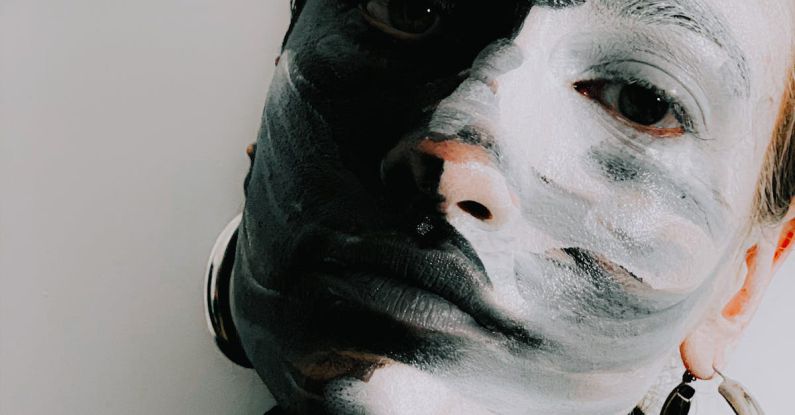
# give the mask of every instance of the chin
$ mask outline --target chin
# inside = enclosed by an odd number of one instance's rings
[[[409,365],[397,362],[392,362],[374,371],[366,381],[354,378],[342,378],[325,385],[323,398],[325,410],[330,414],[344,414],[363,413],[377,415],[407,414],[426,415],[457,414],[486,414],[491,412],[477,403],[466,399],[448,386],[442,379]]]
[[[550,395],[544,396],[530,384],[524,389],[505,381],[481,382],[492,377],[490,369],[483,370],[480,378],[474,373],[462,378],[453,379],[450,373],[482,372],[476,368],[457,368],[449,372],[431,368],[423,369],[402,362],[391,361],[371,371],[366,378],[354,377],[342,377],[324,384],[321,390],[301,406],[314,408],[309,413],[341,415],[357,414],[378,415],[433,415],[454,414],[477,415],[485,414],[526,415],[532,414],[567,415],[574,413],[586,413],[590,415],[628,415],[637,403],[621,398],[594,398],[585,390],[578,394],[567,393],[560,395],[553,391],[547,391]],[[606,386],[595,383],[591,387],[597,390]]]

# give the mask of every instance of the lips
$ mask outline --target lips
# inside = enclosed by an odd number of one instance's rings
[[[352,274],[346,274],[343,278],[326,274],[316,275],[317,281],[333,297],[385,316],[392,320],[412,328],[444,333],[467,335],[473,333],[472,327],[479,327],[472,317],[452,303],[429,291],[406,284],[394,278],[384,277],[380,274],[365,272],[357,272]]]
[[[315,234],[302,249],[300,274],[309,275],[335,295],[345,300],[386,315],[394,320],[425,328],[451,327],[467,323],[466,315],[488,334],[539,348],[541,340],[524,328],[520,322],[495,306],[491,282],[479,262],[467,257],[467,251],[448,242],[431,248],[421,247],[414,240],[380,236],[363,237],[329,233],[319,237]]]

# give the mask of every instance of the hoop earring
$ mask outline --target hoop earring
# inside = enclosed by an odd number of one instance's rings
[[[741,384],[729,378],[716,369],[714,370],[723,380],[719,387],[719,392],[731,407],[736,415],[764,415],[764,412],[756,400],[747,391]],[[695,394],[695,389],[689,385],[697,379],[688,371],[686,371],[681,382],[669,395],[665,401],[660,415],[686,415],[690,412],[691,406],[691,402]]]
[[[719,387],[719,392],[729,404],[737,415],[765,415],[759,404],[741,384],[729,378],[716,369],[713,370],[724,380]]]
[[[239,214],[228,224],[218,237],[211,252],[206,272],[205,287],[205,315],[208,328],[217,346],[226,357],[237,365],[247,368],[253,367],[246,355],[231,316],[230,297],[230,283],[236,250],[238,230],[242,216]]]

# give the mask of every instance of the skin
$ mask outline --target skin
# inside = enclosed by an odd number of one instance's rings
[[[287,40],[271,87],[249,179],[232,283],[233,317],[248,356],[283,408],[296,413],[441,414],[445,413],[556,414],[627,414],[637,405],[680,345],[684,362],[697,376],[708,378],[747,323],[783,254],[782,248],[795,214],[769,227],[750,222],[756,186],[793,63],[795,4],[777,1],[698,0],[663,10],[639,1],[594,1],[502,2],[487,7],[463,2],[445,11],[440,29],[421,39],[406,39],[349,0],[309,0]],[[610,105],[609,92],[631,81],[657,87],[679,103],[680,112],[653,129],[631,124]],[[743,267],[752,248],[759,267]],[[583,82],[602,80],[601,88],[583,87]]]

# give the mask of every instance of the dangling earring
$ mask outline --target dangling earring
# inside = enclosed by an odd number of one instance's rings
[[[690,412],[691,402],[695,394],[695,389],[689,384],[697,379],[688,371],[686,371],[680,384],[670,393],[664,403],[661,411],[661,415],[686,415]]]
[[[758,403],[746,390],[741,384],[727,377],[715,368],[715,371],[723,380],[719,387],[719,392],[729,404],[737,415],[764,415],[764,412]]]
[[[732,408],[735,414],[740,415],[765,415],[760,406],[756,401],[745,389],[741,384],[728,378],[715,368],[715,371],[723,380],[719,387],[719,392]],[[688,371],[683,375],[683,380],[669,395],[665,401],[660,415],[686,415],[690,412],[691,402],[695,394],[695,389],[689,385],[697,379]]]

